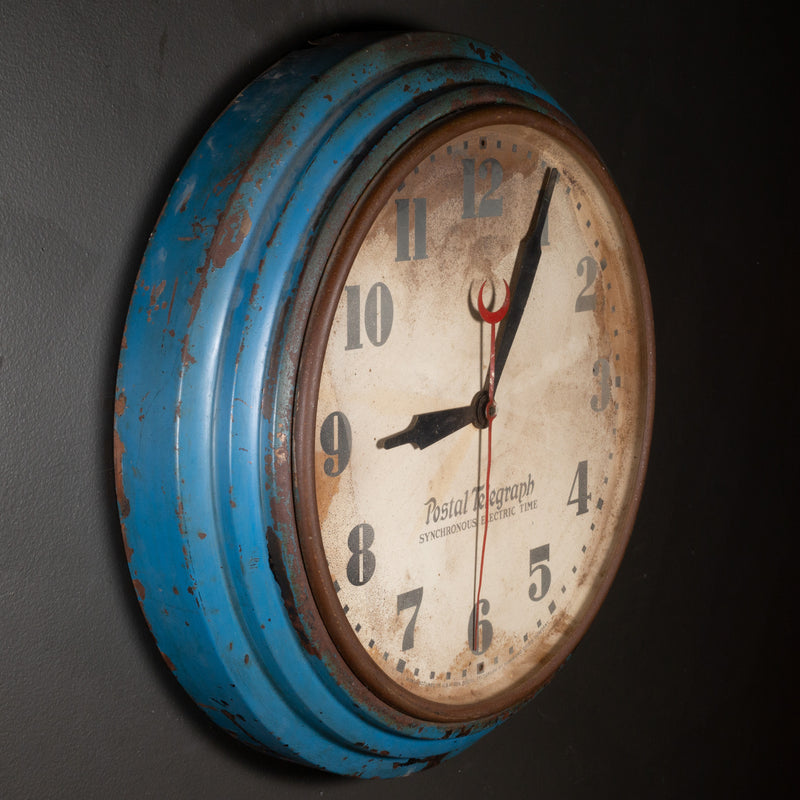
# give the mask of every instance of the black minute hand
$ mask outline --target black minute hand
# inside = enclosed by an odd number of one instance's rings
[[[541,256],[541,240],[554,188],[559,176],[558,169],[548,168],[545,173],[542,187],[529,229],[521,241],[511,283],[511,298],[509,310],[499,327],[496,346],[494,386],[496,390],[529,297]],[[489,377],[487,373],[484,389],[488,390]]]

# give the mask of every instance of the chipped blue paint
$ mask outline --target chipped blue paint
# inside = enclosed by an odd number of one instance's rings
[[[324,262],[354,198],[412,134],[460,109],[489,102],[513,103],[549,113],[558,107],[521,68],[489,47],[458,37],[434,33],[385,37],[339,37],[288,56],[247,87],[208,131],[177,180],[152,236],[134,288],[118,369],[115,445],[119,508],[131,573],[145,617],[167,664],[192,698],[220,726],[250,746],[325,770],[369,778],[409,774],[462,751],[501,721],[495,718],[467,727],[408,719],[368,697],[329,646],[306,586],[294,529],[290,471],[293,388],[303,330]]]

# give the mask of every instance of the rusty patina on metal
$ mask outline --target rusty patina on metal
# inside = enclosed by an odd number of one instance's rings
[[[310,317],[329,263],[358,233],[346,226],[372,181],[418,133],[476,106],[524,109],[570,125],[569,119],[525,71],[492,48],[457,36],[423,33],[388,36],[337,37],[288,56],[246,87],[203,138],[175,184],[147,248],[133,292],[119,364],[114,439],[118,504],[127,558],[139,601],[157,645],[177,679],[213,721],[249,746],[325,770],[364,777],[387,777],[415,772],[465,749],[508,715],[494,711],[482,719],[468,721],[398,712],[390,695],[368,689],[323,621],[324,594],[313,590],[321,564],[302,550],[298,533],[308,512],[295,471],[298,400],[295,390],[301,360]]]

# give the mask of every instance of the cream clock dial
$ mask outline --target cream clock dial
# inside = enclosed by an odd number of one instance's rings
[[[313,439],[313,510],[319,594],[327,596],[329,628],[354,670],[392,705],[419,718],[472,719],[500,710],[545,680],[585,628],[606,591],[630,532],[629,509],[639,473],[646,414],[646,347],[641,258],[618,206],[588,148],[528,111],[498,122],[495,115],[471,113],[421,138],[379,177],[370,202],[358,207],[338,267],[336,288],[321,311]]]

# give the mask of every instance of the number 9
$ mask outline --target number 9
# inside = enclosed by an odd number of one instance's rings
[[[349,462],[351,447],[351,431],[349,422],[344,414],[337,411],[328,415],[322,424],[320,431],[320,444],[324,453],[330,457],[324,460],[323,469],[326,475],[330,477],[336,477],[343,472]]]

